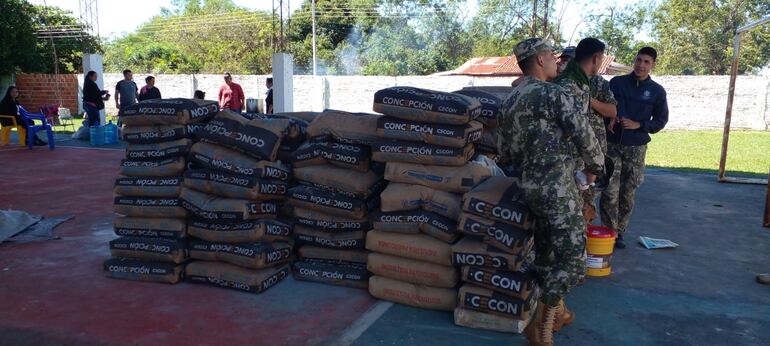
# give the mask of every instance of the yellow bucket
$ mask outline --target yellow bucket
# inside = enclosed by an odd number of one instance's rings
[[[611,271],[611,260],[615,242],[617,236],[617,232],[609,228],[600,226],[589,225],[587,230],[586,247],[587,256],[586,267],[586,274],[589,276],[601,277],[610,275]]]

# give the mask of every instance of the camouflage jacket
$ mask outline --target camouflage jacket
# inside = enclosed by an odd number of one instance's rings
[[[617,105],[617,101],[614,97],[613,93],[610,89],[610,85],[608,81],[598,74],[590,79],[590,91],[591,98],[595,99],[601,102]],[[592,109],[591,110],[589,118],[589,123],[598,139],[604,153],[607,153],[607,139],[604,118],[597,112]]]
[[[595,137],[588,124],[587,117],[574,116],[582,110],[577,107],[573,97],[569,96],[562,87],[527,76],[513,91],[503,104],[503,111],[498,120],[498,148],[503,157],[509,159],[514,168],[521,174],[523,180],[538,180],[545,184],[549,181],[565,184],[570,182],[574,184],[575,155],[586,163],[586,168],[595,173],[603,172],[604,156]]]

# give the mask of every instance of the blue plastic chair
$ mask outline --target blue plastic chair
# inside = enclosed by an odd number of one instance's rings
[[[30,113],[20,106],[19,107],[19,112],[23,119],[28,124],[26,140],[29,149],[32,149],[37,132],[45,130],[47,135],[49,150],[55,150],[55,143],[53,131],[51,124],[47,122],[46,116],[38,113]],[[36,125],[34,120],[37,120],[41,121],[41,125]]]

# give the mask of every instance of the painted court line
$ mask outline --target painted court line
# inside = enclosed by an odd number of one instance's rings
[[[380,301],[366,312],[341,333],[341,335],[337,340],[332,343],[333,345],[346,346],[353,344],[358,338],[386,312],[393,306],[393,302]]]

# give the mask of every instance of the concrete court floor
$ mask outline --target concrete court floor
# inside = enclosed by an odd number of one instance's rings
[[[122,154],[121,150],[72,148],[63,143],[53,152],[42,147],[30,150],[13,147],[0,148],[0,208],[20,209],[49,216],[74,213],[76,217],[58,227],[55,232],[63,239],[37,243],[0,245],[0,345],[143,345],[147,344],[192,345],[288,345],[311,344],[399,345],[480,345],[525,344],[523,337],[454,326],[451,313],[423,310],[374,300],[366,291],[297,281],[290,278],[260,296],[194,284],[165,285],[108,279],[101,275],[101,262],[109,256],[107,243],[112,238],[112,186]],[[754,283],[754,273],[770,271],[770,229],[760,227],[765,190],[763,186],[720,184],[710,175],[648,170],[646,181],[638,193],[637,205],[628,239],[641,235],[671,239],[682,246],[673,250],[645,250],[629,239],[629,247],[615,254],[611,278],[593,278],[573,291],[567,301],[577,314],[577,322],[556,335],[557,344],[582,345],[713,345],[770,343],[770,287]]]

